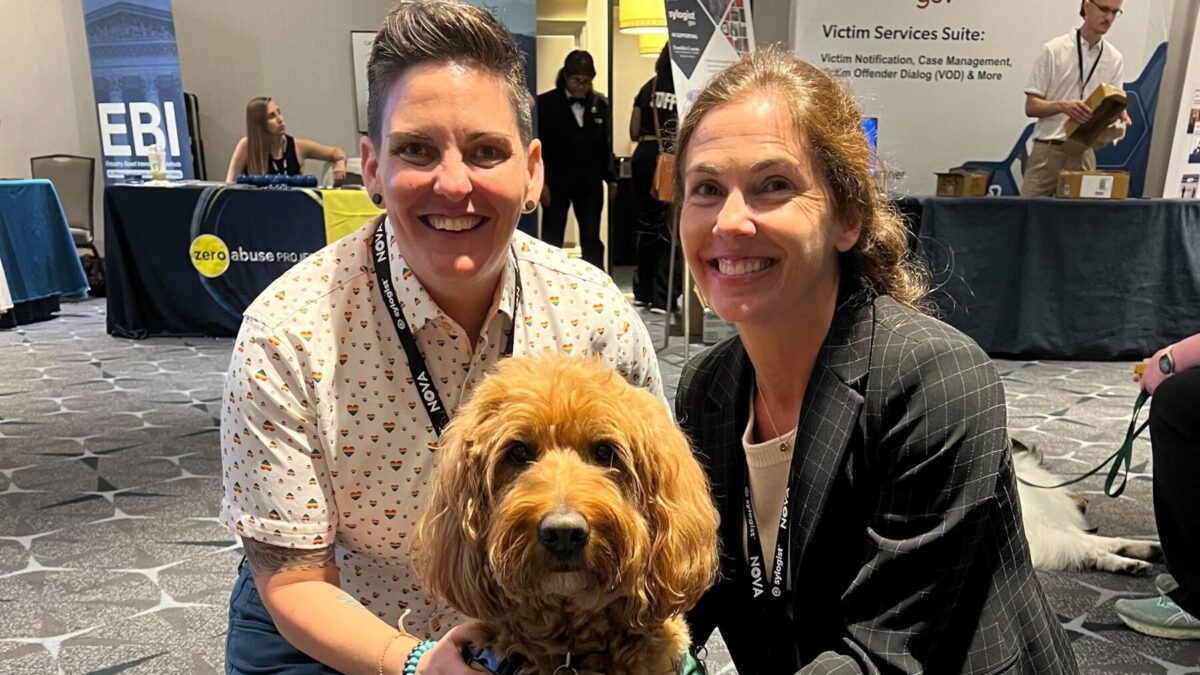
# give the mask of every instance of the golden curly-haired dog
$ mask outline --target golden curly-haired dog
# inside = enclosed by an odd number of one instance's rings
[[[505,359],[457,414],[441,439],[439,465],[429,504],[416,529],[414,545],[416,571],[429,592],[473,619],[485,644],[496,654],[524,656],[527,666],[520,672],[550,675],[567,662],[578,672],[598,671],[616,675],[663,675],[675,673],[691,641],[682,616],[711,584],[717,569],[717,516],[704,474],[662,402],[646,391],[632,387],[614,371],[582,358],[542,356]]]

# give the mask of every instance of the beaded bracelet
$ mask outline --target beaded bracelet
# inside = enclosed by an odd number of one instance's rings
[[[431,641],[424,641],[417,645],[413,649],[409,654],[405,663],[403,675],[415,675],[417,666],[423,654],[436,645],[438,643]]]

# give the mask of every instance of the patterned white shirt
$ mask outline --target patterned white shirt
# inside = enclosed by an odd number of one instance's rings
[[[429,448],[436,438],[370,266],[369,246],[377,221],[313,254],[274,282],[246,311],[228,375],[222,413],[221,436],[224,491],[220,519],[241,536],[280,546],[310,549],[334,544],[342,588],[392,626],[407,607],[406,629],[430,637],[439,635],[462,619],[421,592],[408,562],[410,535],[421,512],[437,455]],[[658,365],[646,328],[614,283],[598,269],[518,232],[512,240],[523,288],[513,352],[518,355],[554,350],[577,355],[594,355],[617,370],[630,382],[663,397]],[[388,236],[391,266],[401,305],[450,416],[501,356],[513,325],[514,265],[510,256],[499,294],[473,351],[463,330],[436,305],[403,260],[389,223]]]

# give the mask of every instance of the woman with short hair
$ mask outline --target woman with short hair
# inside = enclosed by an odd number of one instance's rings
[[[411,546],[441,454],[435,451],[441,432],[494,365],[506,356],[550,352],[595,359],[662,398],[658,366],[647,331],[612,280],[594,267],[515,230],[519,217],[534,210],[543,182],[542,146],[533,136],[523,54],[510,33],[487,10],[452,0],[400,2],[375,37],[367,69],[369,85],[368,135],[361,141],[365,188],[384,213],[283,274],[247,309],[235,344],[222,405],[221,439],[224,492],[220,519],[241,537],[246,557],[231,597],[226,669],[232,673],[469,675],[462,651],[473,638],[458,625],[464,617],[426,593],[413,565]]]

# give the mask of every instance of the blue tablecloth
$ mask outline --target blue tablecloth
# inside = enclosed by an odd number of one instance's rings
[[[990,355],[1006,357],[1097,360],[1140,358],[1200,330],[1200,201],[1165,199],[1094,200],[995,198],[933,198],[918,199],[920,208],[909,208],[909,216],[919,221],[920,249],[933,270],[934,294],[942,318],[977,341]]]
[[[69,297],[84,297],[88,290],[88,284],[65,217],[53,185],[46,179],[28,180],[0,180],[0,257],[13,302],[19,304],[58,296]]]

